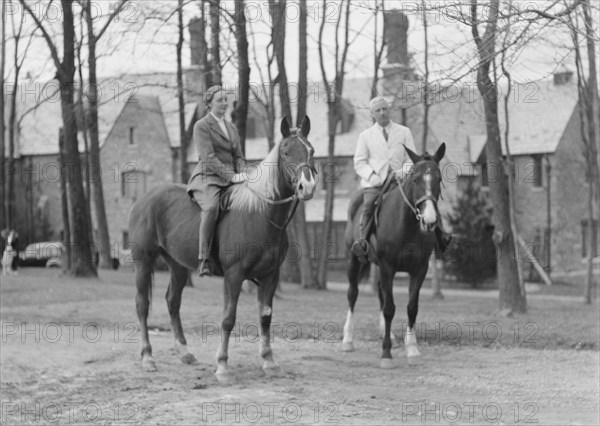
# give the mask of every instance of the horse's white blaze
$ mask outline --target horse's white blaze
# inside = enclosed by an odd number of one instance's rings
[[[422,210],[422,217],[425,224],[431,225],[435,224],[437,220],[437,216],[434,204],[431,200],[428,200],[424,201],[424,207]]]
[[[302,188],[302,197],[307,197],[313,194],[314,191],[316,186],[316,183],[312,170],[309,170],[310,179],[308,181],[306,178],[305,173],[301,173],[301,175],[299,181],[299,187],[301,184]]]
[[[345,323],[343,331],[343,343],[349,343],[353,342],[354,331],[354,327],[353,314],[351,310],[348,310],[347,315],[346,323]]]

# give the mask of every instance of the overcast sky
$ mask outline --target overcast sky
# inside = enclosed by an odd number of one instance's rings
[[[157,72],[176,72],[175,44],[177,39],[175,15],[167,25],[150,17],[150,2],[131,1],[112,25],[101,43],[99,50],[108,54],[99,60],[99,76],[105,76]],[[428,14],[430,54],[429,63],[433,74],[439,78],[451,73],[462,73],[476,57],[470,29],[450,16],[456,9],[448,9]],[[518,81],[536,80],[547,77],[564,59],[568,52],[569,38],[559,32],[545,29],[519,55],[511,68],[514,79]],[[352,4],[350,37],[353,41],[348,52],[347,78],[372,77],[374,20],[372,10],[375,2],[355,0]],[[329,2],[323,10],[322,1],[309,1],[309,61],[308,72],[310,81],[321,81],[317,43],[319,27],[323,20],[327,21],[324,46],[329,78],[333,73],[332,57],[334,21],[341,8],[338,2]],[[251,47],[255,45],[259,64],[264,68],[265,58],[265,47],[268,42],[270,21],[264,0],[246,0],[246,14],[249,22],[248,31],[255,34],[248,37]],[[386,8],[401,8],[409,17],[409,50],[413,55],[413,62],[418,71],[423,69],[424,35],[419,1],[387,1]],[[289,81],[296,82],[298,73],[298,5],[290,0],[287,9],[286,63]],[[22,72],[24,78],[28,71],[35,79],[46,80],[54,75],[54,64],[49,60],[48,49],[44,41],[38,38],[32,44]],[[51,33],[58,28],[60,11],[46,6],[36,6],[35,13],[44,18],[44,23]],[[229,54],[235,49],[235,40],[227,24],[223,23],[221,41],[223,46],[230,46]],[[188,2],[185,11],[185,23],[199,14],[198,1]],[[177,0],[152,1],[152,9],[173,10]],[[234,63],[230,62],[224,69],[224,80],[234,82],[237,78]],[[96,11],[106,13],[117,2],[100,0],[94,3]],[[259,81],[258,66],[254,61],[251,49],[251,81]],[[190,65],[189,33],[186,29],[186,44],[184,50],[184,65]],[[20,18],[23,12],[18,4],[6,16]],[[521,8],[538,7],[534,1],[519,2]],[[33,20],[26,15],[25,20],[26,28],[31,28]],[[233,2],[227,1],[226,7],[233,11]],[[9,22],[7,28],[9,38],[12,30]],[[105,19],[98,19],[98,27],[104,23]],[[473,82],[473,77],[466,77],[464,81]],[[382,21],[378,30],[381,39]],[[56,36],[57,43],[60,48],[60,39]],[[444,2],[428,2],[439,5]]]

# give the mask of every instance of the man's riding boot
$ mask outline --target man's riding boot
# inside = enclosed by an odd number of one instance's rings
[[[438,243],[440,251],[440,254],[444,254],[450,244],[452,237],[453,236],[444,232],[440,225],[435,226],[435,231],[436,239]]]
[[[211,244],[218,214],[218,210],[207,210],[209,211],[201,210],[201,221],[199,229],[199,264],[197,272],[200,277],[213,275],[212,266],[210,262],[210,258]]]
[[[368,252],[368,243],[366,239],[366,230],[370,217],[363,211],[361,215],[361,218],[359,226],[359,238],[352,244],[351,250],[355,255],[359,257],[363,257],[367,256]]]

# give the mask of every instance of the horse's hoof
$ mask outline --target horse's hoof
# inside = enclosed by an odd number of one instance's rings
[[[353,343],[354,342],[342,342],[342,351],[345,352],[351,352],[355,350]]]
[[[380,362],[380,367],[383,369],[393,369],[395,366],[392,358],[382,358]]]
[[[194,355],[190,353],[187,353],[182,356],[181,357],[181,362],[188,365],[195,364],[197,360],[196,359]]]
[[[422,358],[420,354],[417,355],[407,356],[408,365],[420,365],[422,362]]]
[[[150,359],[144,359],[142,362],[142,366],[145,372],[156,372],[157,370],[156,364],[155,364],[154,360]]]
[[[222,384],[230,384],[234,382],[235,382],[235,378],[228,372],[216,372],[215,375],[217,379],[218,382]]]

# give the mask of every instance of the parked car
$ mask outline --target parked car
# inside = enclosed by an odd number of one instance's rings
[[[38,242],[30,244],[23,250],[20,252],[19,259],[19,266],[62,267],[62,262],[65,252],[63,243],[59,241],[51,241],[49,242]],[[97,251],[93,246],[92,253],[94,262],[97,266],[99,260]]]

